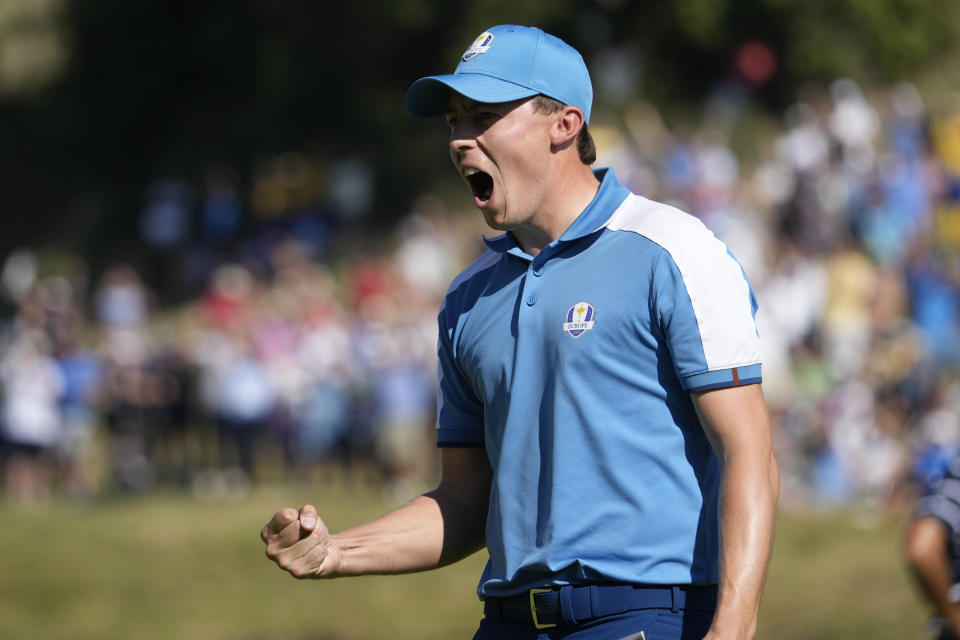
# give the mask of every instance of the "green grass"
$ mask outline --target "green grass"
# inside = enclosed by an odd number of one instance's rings
[[[901,559],[900,548],[906,519],[901,515],[883,515],[853,512],[835,512],[816,514],[781,514],[778,519],[777,540],[762,604],[758,638],[826,640],[860,638],[884,639],[922,638],[927,611]]]
[[[156,494],[141,498],[99,502],[82,509],[62,505],[30,512],[0,506],[0,638],[39,640],[266,639],[302,640],[439,639],[470,638],[482,611],[473,591],[485,559],[480,553],[454,566],[424,574],[314,582],[293,580],[264,558],[258,530],[278,507],[313,501],[333,530],[379,515],[390,507],[371,490],[315,487],[273,487],[258,490],[241,503],[211,503],[180,495]],[[780,514],[777,543],[761,611],[759,638],[828,640],[832,638],[921,638],[925,611],[897,555],[904,519],[900,516],[865,518],[853,513]]]

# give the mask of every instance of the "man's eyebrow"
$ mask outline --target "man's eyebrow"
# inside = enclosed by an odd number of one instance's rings
[[[448,104],[444,110],[444,116],[449,117],[453,115],[467,113],[473,109],[473,103],[466,101],[465,101],[454,104]]]
[[[454,100],[447,104],[446,111],[465,111],[475,109],[484,103],[479,102],[468,97],[462,96],[458,100]]]

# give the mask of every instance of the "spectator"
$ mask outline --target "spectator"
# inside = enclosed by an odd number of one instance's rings
[[[936,640],[957,640],[960,635],[960,539],[957,534],[960,529],[960,465],[955,459],[948,472],[927,486],[924,495],[919,501],[907,530],[903,550],[906,562],[923,594],[934,612],[930,627]]]
[[[62,423],[59,410],[59,401],[64,389],[64,381],[56,362],[50,355],[50,343],[45,334],[35,330],[27,330],[19,333],[8,347],[0,363],[0,381],[3,391],[2,432],[8,451],[5,480],[7,495],[11,502],[28,507],[42,505],[48,501],[52,484],[52,461],[53,449],[61,435]]]
[[[56,358],[64,384],[59,406],[64,424],[58,444],[58,452],[61,480],[65,494],[72,499],[88,499],[93,496],[96,486],[92,464],[94,453],[94,443],[103,396],[102,389],[104,372],[100,356],[83,344],[83,322],[79,310],[74,310],[62,323],[56,337]]]

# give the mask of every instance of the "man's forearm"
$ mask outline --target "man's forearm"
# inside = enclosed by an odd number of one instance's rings
[[[480,514],[477,509],[446,493],[440,488],[412,501],[374,521],[333,534],[331,538],[340,549],[342,556],[339,575],[354,575],[404,573],[431,569],[455,562],[483,547],[484,512]]]
[[[935,517],[923,516],[911,521],[904,543],[904,554],[911,572],[924,593],[939,615],[943,617],[955,635],[960,634],[960,606],[950,600],[949,591],[953,581],[952,571],[947,552],[950,535],[945,525]]]
[[[771,454],[765,462],[758,463],[755,458],[733,456],[726,462],[723,475],[721,502],[721,578],[717,611],[712,629],[720,637],[751,638],[755,632],[760,599],[773,547],[775,515],[779,489],[779,475],[775,460]]]
[[[266,555],[281,568],[297,578],[330,578],[349,575],[403,573],[431,569],[460,559],[482,547],[491,480],[490,466],[484,449],[452,448],[443,450],[441,481],[438,488],[371,522],[331,534],[312,504],[299,509],[285,508],[278,511],[261,531],[261,537],[266,544]]]

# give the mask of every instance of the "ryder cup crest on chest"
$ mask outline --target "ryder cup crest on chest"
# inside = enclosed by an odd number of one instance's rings
[[[581,301],[575,304],[567,311],[563,325],[563,330],[573,337],[578,338],[585,332],[594,329],[594,322],[595,309],[589,302]]]

